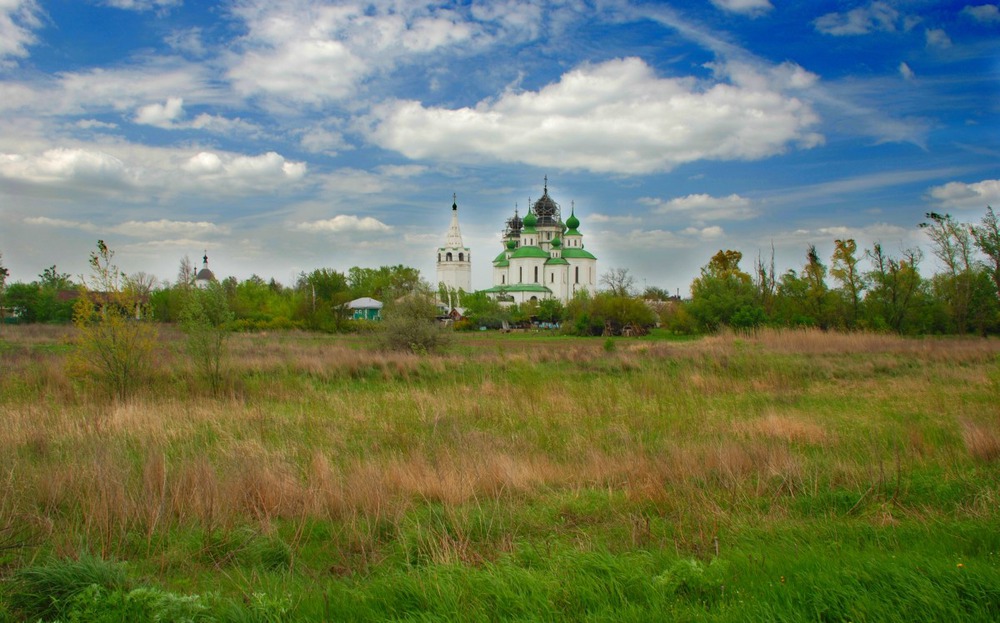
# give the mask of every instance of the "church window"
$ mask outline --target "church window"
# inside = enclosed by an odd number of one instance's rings
[[[453,260],[453,256],[451,252],[448,252],[446,255],[446,261],[450,262]]]
[[[501,284],[504,285],[506,284],[505,277],[506,279],[506,275],[502,273],[501,278]]]
[[[464,253],[460,252],[459,255],[459,260],[460,262],[464,261]]]
[[[538,283],[538,268],[536,265],[534,268],[534,282],[537,283]]]
[[[519,283],[523,283],[523,267],[519,267]]]
[[[575,267],[575,283],[579,284],[579,267]]]
[[[550,273],[550,283],[554,283],[554,273]]]
[[[438,253],[438,262],[442,261],[441,260],[441,255],[442,254]]]

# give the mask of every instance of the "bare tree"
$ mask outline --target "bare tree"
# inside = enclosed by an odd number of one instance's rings
[[[600,277],[600,283],[608,289],[613,295],[617,296],[628,297],[632,296],[635,290],[635,280],[627,268],[612,268]]]
[[[195,266],[186,254],[180,261],[177,278],[177,286],[185,287],[193,285],[197,274]]]
[[[146,300],[158,284],[158,279],[153,275],[141,271],[131,274],[125,280],[127,289],[128,288],[142,300]]]

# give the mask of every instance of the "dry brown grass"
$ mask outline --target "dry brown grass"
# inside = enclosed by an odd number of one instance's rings
[[[792,443],[811,445],[825,445],[829,442],[830,438],[825,429],[817,423],[800,418],[771,412],[763,417],[737,422],[732,425],[735,431],[746,435],[753,439],[774,439]]]
[[[1000,421],[994,421],[990,423],[983,423],[966,420],[962,422],[962,437],[966,448],[970,455],[980,462],[988,463],[1000,460]]]

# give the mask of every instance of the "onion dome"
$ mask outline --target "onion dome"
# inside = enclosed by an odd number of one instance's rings
[[[560,238],[556,237],[557,238],[552,239],[551,244],[552,247],[556,249],[560,248],[562,245]]]
[[[579,218],[575,217],[575,208],[574,210],[569,218],[565,221],[565,226],[572,230],[576,230],[580,224]]]
[[[506,248],[509,250],[514,250],[517,246],[517,241],[513,239],[509,239],[506,243]]]
[[[532,207],[532,211],[536,216],[538,226],[546,227],[558,225],[559,219],[559,205],[548,195],[547,186],[547,177],[546,175],[544,189],[542,197],[536,201]]]
[[[536,225],[538,220],[534,213],[529,210],[528,214],[524,217],[523,222],[525,229],[533,229]]]

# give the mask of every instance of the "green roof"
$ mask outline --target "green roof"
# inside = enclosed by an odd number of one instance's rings
[[[570,229],[564,233],[564,237],[569,236],[582,236],[582,234],[575,228],[571,228],[573,229]]]
[[[521,246],[511,254],[511,259],[526,258],[549,258],[549,254],[547,252],[536,246]]]
[[[566,260],[560,257],[561,258],[551,258],[544,263],[547,265],[567,265],[568,263]]]
[[[494,267],[509,267],[509,261],[505,259],[500,259],[502,260],[497,260],[493,262]]]
[[[506,251],[502,251],[493,261],[495,264],[495,262],[499,262],[507,259],[506,256]]]
[[[578,248],[562,248],[562,254],[563,258],[574,259],[597,259],[594,255],[584,249]]]
[[[522,292],[545,293],[552,294],[552,291],[544,285],[531,283],[524,283],[520,284],[509,284],[496,286],[482,291],[488,293],[503,293]]]

